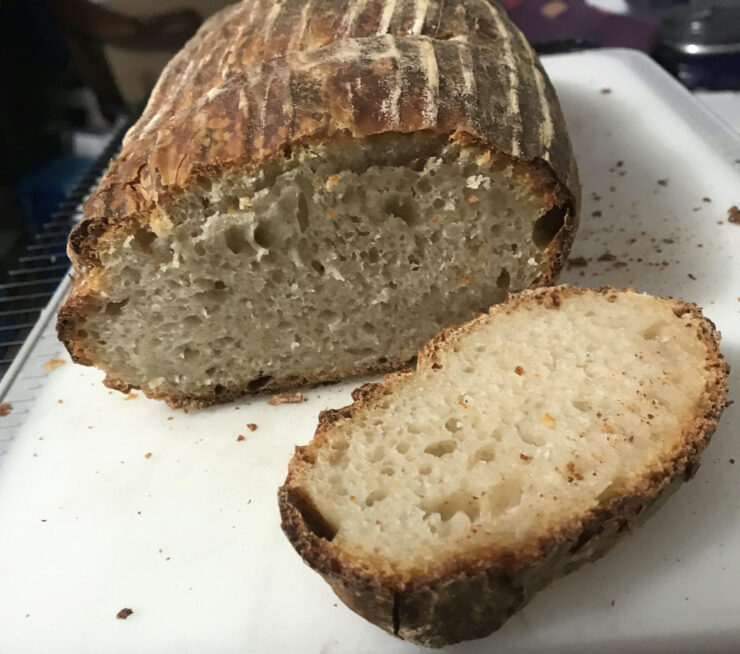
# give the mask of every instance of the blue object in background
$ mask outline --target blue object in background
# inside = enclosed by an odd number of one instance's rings
[[[17,199],[26,219],[25,227],[28,234],[33,234],[41,230],[44,224],[65,198],[69,191],[79,182],[92,163],[92,159],[70,154],[60,156],[38,167],[27,172],[15,185]]]

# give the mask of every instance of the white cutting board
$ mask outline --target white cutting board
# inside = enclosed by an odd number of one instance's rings
[[[320,409],[345,405],[359,380],[306,391],[307,403],[270,407],[263,398],[186,414],[141,397],[127,401],[101,385],[101,373],[67,363],[45,374],[43,361],[62,354],[50,326],[42,330],[7,394],[14,413],[0,420],[0,438],[10,439],[0,465],[0,653],[199,653],[298,652],[312,654],[424,651],[387,635],[350,612],[296,555],[280,531],[276,495],[294,446],[311,439]],[[686,298],[702,305],[724,334],[723,352],[733,367],[730,396],[740,400],[740,227],[726,222],[727,209],[740,199],[740,141],[645,56],[627,51],[609,50],[547,58],[544,62],[560,95],[578,156],[584,190],[583,217],[574,255],[595,259],[609,251],[618,261],[594,261],[564,274],[564,281],[589,285],[612,284]],[[697,477],[683,489],[645,526],[601,560],[555,583],[491,637],[449,648],[449,652],[553,653],[740,652],[740,446],[736,437],[740,402],[727,409]],[[125,622],[114,617],[124,607],[135,611]]]

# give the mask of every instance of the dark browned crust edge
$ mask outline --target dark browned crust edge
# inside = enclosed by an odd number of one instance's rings
[[[685,427],[681,447],[642,478],[629,495],[613,499],[572,524],[564,524],[558,531],[514,551],[495,550],[470,552],[466,557],[447,561],[433,569],[405,577],[340,548],[310,530],[295,500],[298,487],[292,484],[302,468],[315,462],[317,451],[335,422],[353,417],[375,403],[411,372],[391,374],[378,384],[368,384],[353,393],[353,404],[338,410],[322,412],[314,439],[307,447],[297,447],[284,484],[278,492],[283,531],[302,558],[326,580],[348,607],[393,635],[430,647],[439,647],[459,641],[486,636],[501,627],[511,615],[525,605],[540,588],[589,561],[599,558],[627,531],[635,528],[686,480],[692,478],[699,466],[701,453],[710,440],[725,405],[729,370],[719,351],[720,333],[695,304],[667,298],[677,316],[688,313],[699,322],[697,337],[707,350],[707,384],[693,421]],[[594,292],[611,295],[632,290],[607,287],[588,289],[560,286],[520,293],[503,304],[492,307],[489,315],[516,310],[520,305],[532,302],[545,303],[555,308],[568,296]],[[444,330],[419,352],[419,363],[432,363],[436,353],[489,317],[483,316],[462,325]]]

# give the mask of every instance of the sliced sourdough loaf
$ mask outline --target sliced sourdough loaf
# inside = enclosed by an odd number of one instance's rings
[[[298,447],[279,497],[284,532],[305,561],[322,575],[348,607],[397,637],[434,647],[490,634],[547,583],[602,554],[695,471],[726,400],[728,367],[718,351],[719,333],[693,304],[608,288],[589,290],[562,286],[521,293],[469,323],[440,332],[419,354],[417,370],[388,375],[380,384],[358,388],[351,406],[321,414],[315,438],[307,447]]]
[[[59,314],[58,333],[77,362],[104,369],[109,386],[125,391],[135,387],[175,405],[204,405],[255,392],[402,366],[438,329],[468,319],[513,291],[553,282],[560,270],[575,233],[580,193],[574,159],[557,98],[535,54],[501,8],[487,0],[284,0],[251,0],[229,8],[208,22],[165,70],[140,121],[129,132],[120,153],[85,206],[83,220],[70,236],[69,253],[76,270],[76,286]]]

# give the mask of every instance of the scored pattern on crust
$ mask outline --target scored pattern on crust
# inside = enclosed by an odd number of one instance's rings
[[[132,221],[148,222],[155,207],[165,205],[195,177],[233,166],[255,167],[268,158],[282,156],[287,146],[332,141],[344,134],[363,136],[391,131],[404,132],[427,130],[456,135],[542,167],[544,176],[554,174],[577,214],[579,192],[576,168],[561,111],[554,91],[529,45],[501,8],[487,0],[344,0],[287,0],[280,2],[253,0],[230,7],[210,19],[165,69],[139,122],[127,133],[122,150],[84,207],[84,219],[70,238],[70,257],[82,273],[97,265],[98,241],[109,232]]]

